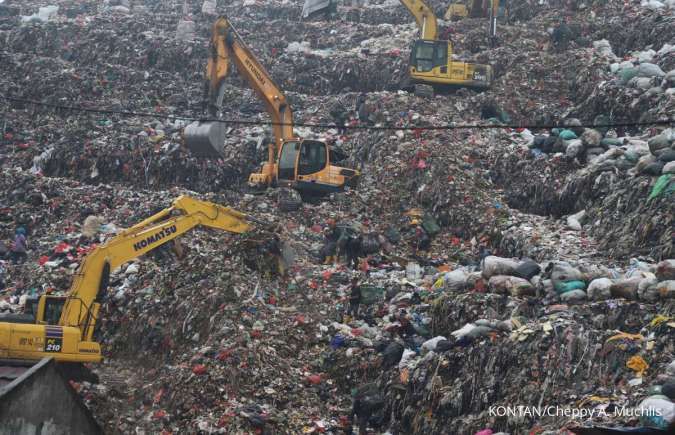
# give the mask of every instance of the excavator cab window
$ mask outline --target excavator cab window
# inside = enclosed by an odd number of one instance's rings
[[[62,297],[47,297],[45,303],[44,321],[49,325],[58,325],[66,298]]]
[[[327,147],[324,142],[305,140],[302,144],[298,164],[298,175],[309,175],[320,171],[326,167],[327,161]]]
[[[285,180],[293,180],[295,177],[295,167],[298,153],[300,150],[300,143],[295,141],[286,142],[282,145],[282,149],[280,154],[278,166],[278,178]]]
[[[411,60],[410,64],[420,72],[429,72],[435,67],[439,67],[447,66],[448,60],[448,56],[447,41],[439,41],[417,40],[411,52]]]

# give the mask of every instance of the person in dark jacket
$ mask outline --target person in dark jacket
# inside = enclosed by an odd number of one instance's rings
[[[327,226],[324,230],[324,246],[322,247],[321,254],[323,264],[332,264],[338,260],[338,242],[340,238],[341,232],[334,219],[328,219]]]
[[[419,225],[415,227],[413,241],[412,239],[413,256],[417,256],[419,251],[428,251],[431,246],[431,239],[424,229]]]
[[[369,122],[370,115],[370,111],[367,102],[365,95],[362,100],[358,103],[357,113],[359,121],[363,123],[368,122]]]
[[[352,278],[351,287],[349,302],[350,302],[349,313],[353,318],[358,318],[359,312],[359,308],[362,298],[362,293],[361,288],[359,284],[358,278]]]
[[[353,401],[351,414],[350,418],[356,417],[358,425],[358,434],[362,435],[366,434],[368,424],[377,418],[378,414],[380,414],[384,406],[384,398],[376,383],[371,383],[359,386],[353,396]],[[353,434],[351,427],[347,433]]]
[[[560,51],[567,49],[570,42],[572,38],[572,32],[565,19],[562,19],[560,23],[553,31],[551,38],[554,48]]]
[[[345,123],[346,123],[348,116],[346,110],[341,104],[337,103],[331,108],[330,113],[336,125],[338,130],[338,134],[342,135],[346,133]]]
[[[359,258],[362,254],[362,244],[363,240],[362,235],[359,234],[358,236],[349,238],[346,244],[347,265],[357,270],[359,263]]]

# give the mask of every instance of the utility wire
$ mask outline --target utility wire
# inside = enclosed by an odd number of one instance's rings
[[[29,104],[61,110],[87,113],[104,114],[111,114],[132,117],[143,117],[190,121],[215,122],[231,125],[280,126],[289,126],[323,129],[336,129],[341,128],[353,130],[369,130],[373,131],[394,130],[420,131],[429,130],[449,130],[472,129],[482,130],[495,129],[527,129],[532,130],[575,127],[588,128],[608,128],[671,125],[675,125],[675,119],[671,119],[644,121],[616,122],[603,124],[585,123],[575,126],[567,126],[563,124],[538,125],[530,124],[451,124],[432,126],[427,125],[417,126],[405,126],[385,125],[381,126],[359,125],[351,125],[339,126],[335,124],[315,123],[305,123],[299,122],[290,124],[268,121],[232,119],[213,119],[191,116],[107,109],[99,109],[76,106],[71,106],[0,95],[0,99],[15,103]]]

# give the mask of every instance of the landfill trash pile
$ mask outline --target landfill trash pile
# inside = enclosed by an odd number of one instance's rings
[[[672,314],[673,260],[650,264],[634,259],[627,269],[608,268],[584,262],[575,267],[565,262],[543,263],[487,256],[479,268],[459,267],[450,272],[438,273],[426,269],[414,279],[408,267],[404,276],[390,272],[387,281],[374,285],[386,288],[386,294],[364,322],[334,323],[331,361],[352,366],[356,372],[365,365],[371,365],[369,381],[375,383],[383,401],[372,417],[380,426],[402,433],[476,433],[484,428],[512,433],[527,428],[554,430],[574,422],[552,414],[552,418],[520,417],[490,414],[491,407],[515,404],[547,405],[595,410],[593,417],[583,418],[584,423],[605,423],[615,407],[630,409],[639,406],[643,397],[661,398],[663,384],[672,384],[673,319]],[[628,424],[634,414],[611,419],[613,425]],[[672,393],[669,389],[664,404],[670,413]],[[665,427],[667,421],[656,419],[649,426]],[[379,271],[370,275],[375,280],[387,276]],[[393,285],[397,276],[403,286]]]
[[[418,28],[399,0],[340,1],[335,16],[301,16],[304,0],[166,1],[0,1],[0,96],[85,108],[90,112],[5,100],[0,111],[0,240],[7,251],[17,228],[25,228],[29,248],[24,262],[4,261],[0,270],[0,312],[20,312],[31,295],[67,292],[75,270],[92,246],[164,208],[181,193],[237,208],[257,219],[255,232],[239,236],[199,229],[183,237],[174,249],[160,249],[113,272],[101,313],[99,339],[107,361],[93,368],[101,383],[73,383],[107,433],[341,433],[352,427],[393,434],[482,434],[556,431],[576,425],[645,426],[665,428],[675,415],[673,208],[675,135],[672,124],[602,127],[606,124],[674,119],[675,36],[672,1],[566,1],[511,0],[508,23],[498,22],[498,45],[489,46],[486,18],[439,21],[441,33],[452,39],[455,58],[491,64],[496,75],[492,88],[483,92],[461,89],[424,98],[399,89]],[[357,187],[284,210],[278,189],[252,195],[244,184],[266,158],[271,126],[228,123],[222,159],[195,158],[183,145],[180,130],[194,118],[205,117],[203,77],[211,26],[217,15],[227,15],[256,56],[287,95],[297,123],[331,125],[343,120],[348,129],[296,126],[298,136],[321,139],[345,151],[362,176]],[[220,116],[227,120],[270,121],[264,107],[235,70],[226,82]],[[598,411],[590,418],[490,416],[490,406],[549,405]],[[661,419],[615,415],[614,410],[642,406],[662,410]],[[271,256],[274,233],[282,240],[281,265]],[[431,6],[441,18],[448,4],[433,0]],[[566,16],[568,40],[555,39]],[[422,128],[456,125],[482,128]]]

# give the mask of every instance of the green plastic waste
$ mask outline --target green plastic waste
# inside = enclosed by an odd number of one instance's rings
[[[675,190],[675,184],[671,183],[673,179],[673,174],[665,174],[661,175],[653,187],[648,199],[650,200],[659,196],[662,194],[672,194]]]
[[[628,83],[631,79],[637,76],[639,72],[639,68],[626,68],[619,71],[618,74],[620,78],[622,83],[624,84]]]
[[[572,280],[574,281],[558,282],[554,286],[556,291],[559,295],[575,290],[585,290],[586,286],[585,282],[577,280]]]
[[[603,146],[620,146],[622,145],[622,141],[616,138],[605,138],[601,140],[600,144]]]
[[[421,336],[423,337],[427,337],[431,336],[431,332],[425,327],[421,325],[413,325],[413,329],[414,328],[416,333]]]
[[[441,229],[433,215],[425,214],[422,220],[422,226],[425,231],[431,236],[433,236],[439,233]]]
[[[365,305],[371,305],[383,300],[384,298],[385,289],[383,287],[379,287],[368,285],[361,285],[361,291],[362,295],[361,302]]]
[[[625,159],[633,163],[635,163],[639,161],[640,155],[637,153],[633,151],[626,151],[623,156]]]
[[[502,123],[507,124],[511,123],[511,118],[508,114],[508,113],[503,110],[500,110],[499,115],[499,119]]]
[[[577,139],[578,137],[573,131],[566,129],[561,131],[560,130],[559,136],[564,140],[568,140]]]

